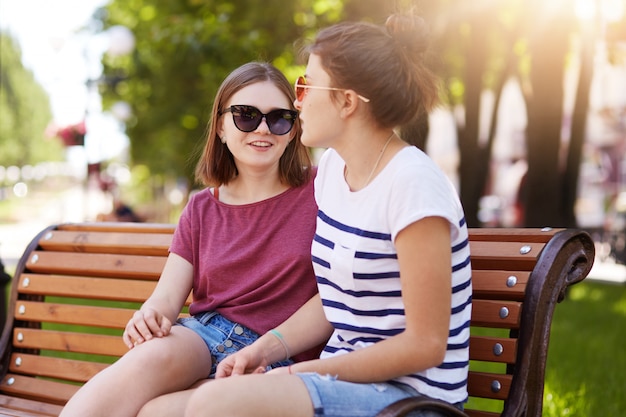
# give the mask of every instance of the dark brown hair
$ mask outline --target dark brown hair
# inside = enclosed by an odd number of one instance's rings
[[[265,81],[271,81],[289,100],[291,109],[295,110],[293,103],[295,99],[294,89],[282,72],[269,63],[259,62],[252,62],[243,65],[231,72],[223,82],[218,90],[213,106],[210,120],[207,127],[206,142],[195,171],[196,180],[206,186],[219,186],[232,180],[238,173],[234,158],[228,147],[223,144],[217,133],[217,121],[222,108],[236,92],[249,85]],[[297,118],[291,133],[293,137],[280,159],[279,166],[280,181],[295,188],[307,182],[311,171],[311,162],[309,154],[300,140],[301,132],[300,122]]]
[[[429,41],[427,25],[422,18],[413,14],[394,14],[389,17],[384,26],[363,22],[347,22],[334,25],[320,31],[314,41],[304,52],[319,55],[323,67],[330,76],[334,87],[354,90],[359,94],[370,99],[370,112],[377,123],[382,127],[397,127],[410,121],[421,110],[430,111],[438,101],[438,79],[426,66],[424,57]]]

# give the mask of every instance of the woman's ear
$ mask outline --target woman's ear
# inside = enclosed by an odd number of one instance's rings
[[[224,119],[220,118],[217,124],[216,129],[216,135],[217,133],[218,137],[223,138],[225,137],[225,133],[223,124],[223,120]]]
[[[351,90],[346,90],[341,94],[342,100],[340,103],[341,108],[340,111],[341,117],[345,118],[353,114],[357,109],[360,101],[358,96],[355,91]]]

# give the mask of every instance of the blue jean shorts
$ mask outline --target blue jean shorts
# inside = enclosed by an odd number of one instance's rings
[[[213,378],[215,374],[218,363],[226,357],[251,344],[260,337],[257,333],[240,324],[231,321],[216,312],[204,312],[193,316],[178,319],[176,323],[190,329],[199,335],[203,340],[209,349],[212,359],[212,364],[210,373],[208,377]],[[287,360],[270,365],[268,369],[293,364],[292,360]]]
[[[331,376],[323,376],[316,373],[298,373],[297,375],[302,379],[306,386],[313,404],[315,417],[373,417],[387,406],[397,401],[405,398],[419,396],[420,394],[409,386],[392,383],[380,383],[366,384],[341,381]],[[443,417],[446,415],[434,411],[424,410],[409,413],[407,417]],[[462,405],[455,405],[461,409]]]

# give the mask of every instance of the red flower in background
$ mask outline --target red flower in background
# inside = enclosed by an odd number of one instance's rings
[[[84,146],[85,137],[86,131],[86,126],[84,120],[79,123],[74,125],[70,125],[59,129],[56,134],[63,142],[66,147],[73,146]]]

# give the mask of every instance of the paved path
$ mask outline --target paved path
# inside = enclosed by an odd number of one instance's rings
[[[67,222],[94,221],[98,214],[109,210],[107,202],[100,191],[96,190],[86,191],[83,185],[76,185],[57,193],[51,198],[49,193],[42,193],[35,196],[25,197],[17,210],[16,221],[9,223],[0,223],[0,257],[6,266],[14,266],[32,239],[44,228],[55,223]]]

